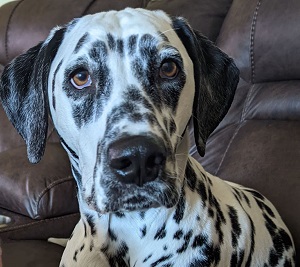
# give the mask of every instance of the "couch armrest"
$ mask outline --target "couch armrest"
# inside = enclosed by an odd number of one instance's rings
[[[69,161],[67,156],[59,143],[48,143],[46,149],[44,156],[40,163],[34,165],[29,163],[26,154],[26,150],[25,146],[5,151],[0,154],[0,207],[36,219],[42,219],[55,217],[78,212],[78,204],[76,194],[76,184],[71,174]]]

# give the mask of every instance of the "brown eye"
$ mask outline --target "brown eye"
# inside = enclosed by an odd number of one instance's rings
[[[71,82],[73,86],[77,89],[82,89],[88,87],[92,84],[92,81],[89,72],[86,70],[78,70],[74,72],[73,73],[71,76]]]
[[[176,77],[178,73],[178,68],[175,62],[171,61],[166,61],[161,65],[159,74],[161,78],[163,78],[172,79]]]

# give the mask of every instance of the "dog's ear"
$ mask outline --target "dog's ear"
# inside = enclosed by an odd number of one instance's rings
[[[210,41],[199,33],[193,30],[185,20],[179,17],[173,19],[173,28],[183,43],[194,65],[195,95],[193,106],[193,119],[195,140],[198,151],[201,156],[204,156],[206,142],[209,136],[218,125],[226,114],[232,102],[239,79],[239,71],[231,58],[230,58]]]
[[[48,76],[52,60],[55,56],[64,34],[65,28],[54,29],[45,41],[30,49],[25,53],[15,58],[11,63],[7,65],[3,72],[0,82],[0,96],[3,107],[9,119],[25,141],[27,146],[27,152],[28,158],[31,163],[36,163],[40,161],[44,153],[47,134],[48,121],[47,102],[47,90]]]

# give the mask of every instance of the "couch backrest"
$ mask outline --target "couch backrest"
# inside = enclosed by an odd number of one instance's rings
[[[282,1],[278,0],[266,1],[234,1],[223,25],[221,33],[218,39],[218,45],[234,58],[241,72],[241,76],[245,81],[255,83],[290,80],[295,80],[300,79],[300,70],[299,66],[300,58],[300,18],[299,14],[300,6],[300,1],[296,0]]]

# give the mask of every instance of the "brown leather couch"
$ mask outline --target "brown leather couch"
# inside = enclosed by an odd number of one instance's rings
[[[283,1],[279,0],[266,1],[258,0],[171,0],[111,0],[107,1],[99,0],[22,0],[7,4],[0,8],[0,69],[16,56],[45,38],[52,27],[65,23],[75,17],[111,9],[120,9],[127,6],[154,9],[162,9],[173,15],[182,15],[189,19],[191,25],[213,40],[223,50],[234,58],[241,72],[241,78],[232,107],[225,118],[208,140],[205,158],[200,158],[192,144],[191,151],[209,172],[228,180],[257,189],[271,200],[278,209],[293,235],[298,251],[300,251],[300,146],[300,0]],[[41,162],[35,166],[28,163],[23,142],[6,118],[4,112],[0,108],[0,213],[11,217],[12,221],[6,228],[0,228],[0,237],[3,242],[3,255],[4,267],[17,266],[57,266],[63,249],[44,240],[51,236],[60,237],[68,237],[79,217],[76,196],[76,186],[71,176],[69,163],[52,126],[49,131],[46,153]]]

